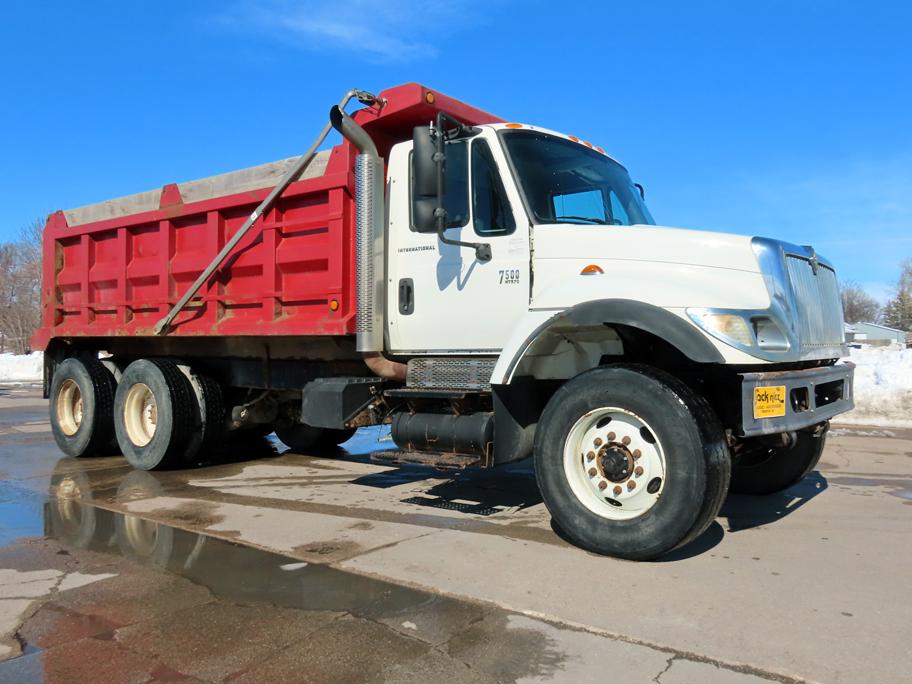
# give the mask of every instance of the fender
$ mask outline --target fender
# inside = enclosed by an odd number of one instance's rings
[[[514,334],[503,349],[491,377],[491,384],[509,384],[518,365],[534,342],[550,328],[556,325],[586,326],[606,324],[624,325],[650,333],[669,343],[695,363],[724,363],[724,358],[711,342],[693,325],[662,308],[634,300],[622,299],[600,299],[580,303],[563,310],[532,310],[522,321]]]

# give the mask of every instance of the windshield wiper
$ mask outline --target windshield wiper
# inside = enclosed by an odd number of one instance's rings
[[[605,225],[610,225],[608,221],[601,219],[593,217],[588,217],[568,215],[569,216],[559,216],[555,217],[555,220],[566,219],[584,221],[590,222],[594,224]]]

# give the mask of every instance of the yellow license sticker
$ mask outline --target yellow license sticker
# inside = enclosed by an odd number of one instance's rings
[[[786,414],[786,386],[773,386],[771,387],[758,387],[754,388],[753,399],[753,414],[755,419],[765,418],[780,417]]]

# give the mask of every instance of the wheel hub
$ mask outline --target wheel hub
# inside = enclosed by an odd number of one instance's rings
[[[634,459],[628,450],[621,445],[617,444],[613,444],[603,448],[599,453],[598,462],[603,476],[610,481],[616,483],[626,481],[634,471]]]
[[[624,408],[610,406],[593,409],[581,416],[568,432],[564,447],[564,470],[571,488],[580,502],[595,513],[612,520],[630,519],[643,514],[655,505],[662,493],[665,476],[665,453],[652,428],[639,416]]]

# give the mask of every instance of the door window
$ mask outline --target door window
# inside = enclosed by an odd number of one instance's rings
[[[515,229],[515,221],[495,162],[489,146],[486,141],[480,139],[475,141],[472,147],[472,183],[473,223],[475,232],[479,235],[504,235],[512,233]]]

